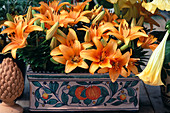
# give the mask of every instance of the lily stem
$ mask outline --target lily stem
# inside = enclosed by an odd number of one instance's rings
[[[122,51],[126,50],[127,48],[131,46],[131,42],[130,41],[128,45],[125,45],[125,44],[119,49]]]

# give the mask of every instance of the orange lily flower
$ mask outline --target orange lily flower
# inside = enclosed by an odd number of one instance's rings
[[[134,65],[137,65],[135,63],[141,59],[138,58],[130,58],[127,66],[128,71],[128,75],[130,75],[131,70],[133,74],[134,72],[135,75],[138,74],[138,68]]]
[[[50,10],[46,10],[45,14],[34,14],[35,17],[40,18],[41,22],[43,22],[47,24],[46,26],[49,25],[48,28],[49,30],[50,26],[52,26],[57,22],[59,22],[59,26],[64,27],[62,26],[67,27],[67,25],[64,25],[68,23],[65,23],[65,20],[68,14],[68,12],[64,10],[59,11],[62,13],[60,15],[52,9],[48,9]]]
[[[122,77],[127,77],[128,75],[128,73],[123,66],[125,66],[128,62],[130,58],[130,54],[131,53],[127,52],[123,55],[122,54],[119,49],[118,49],[116,53],[110,60],[110,64],[112,65],[111,67],[107,67],[99,69],[98,72],[99,73],[105,73],[109,72],[109,75],[112,82],[115,82],[119,76],[120,75],[124,76]]]
[[[33,10],[37,10],[38,11],[42,14],[45,14],[47,10],[52,10],[56,12],[58,12],[60,8],[64,5],[68,5],[71,3],[67,2],[60,3],[60,1],[51,1],[53,2],[49,2],[49,6],[48,4],[44,2],[42,2],[38,3],[42,6],[38,7],[32,7]]]
[[[73,46],[71,47],[64,45],[63,44],[59,45],[59,50],[60,50],[58,54],[56,50],[55,53],[56,51],[56,55],[60,54],[61,52],[63,56],[59,55],[61,56],[54,56],[52,58],[56,61],[62,64],[63,64],[67,65],[65,67],[65,73],[69,73],[77,67],[79,67],[83,68],[88,69],[88,65],[86,63],[80,55],[81,50],[82,50],[80,42],[77,40],[75,40]],[[53,49],[52,52],[54,53]]]
[[[149,37],[139,37],[139,41],[138,39],[137,46],[139,47],[140,46],[145,49],[151,49],[153,52],[155,50],[158,45],[159,44],[152,44],[157,41],[157,37],[156,39],[153,35],[149,35]]]
[[[18,48],[22,48],[26,46],[27,42],[26,40],[30,32],[37,30],[40,31],[44,30],[40,27],[35,25],[32,25],[37,18],[34,18],[27,22],[27,19],[22,16],[17,16],[14,18],[14,22],[8,21],[4,22],[4,24],[2,25],[8,26],[9,26],[9,27],[2,31],[0,34],[8,33],[9,37],[9,38],[11,41],[12,42],[7,45],[6,45],[2,51],[2,53],[4,53],[10,50],[11,50],[11,55],[12,53],[13,58],[16,58],[16,52]]]
[[[17,26],[16,27],[15,31],[15,35],[10,37],[11,41],[11,43],[10,43],[3,48],[2,53],[6,53],[7,51],[11,50],[12,57],[15,58],[16,58],[16,52],[18,48],[22,48],[26,46],[27,42],[26,40],[27,36],[25,37],[24,38],[24,33],[21,31],[24,31],[26,29],[22,27],[22,22],[19,22]]]
[[[57,37],[56,38],[60,43],[69,47],[72,47],[76,39],[77,41],[78,39],[78,38],[75,31],[73,29],[69,28],[69,32],[67,36],[65,37],[60,36],[60,35],[57,34],[53,37]],[[62,54],[60,51],[59,47],[56,47],[56,48],[52,50],[50,54],[52,55],[50,56],[58,55],[60,55],[55,53],[58,53]],[[90,47],[94,45],[93,44],[84,42],[85,43],[81,43],[82,49],[85,49]]]
[[[81,10],[77,11],[78,10],[70,10],[70,12],[68,14],[66,20],[65,18],[65,23],[67,23],[73,26],[74,25],[76,24],[80,21],[87,23],[90,23],[90,19],[89,21],[88,17],[84,16],[91,13],[91,11],[85,11],[81,12]]]
[[[82,58],[87,59],[94,62],[91,63],[91,65],[89,71],[91,74],[95,74],[94,73],[99,67],[104,68],[106,67],[110,68],[112,67],[110,62],[110,58],[115,54],[117,48],[117,44],[112,38],[108,43],[105,47],[104,47],[100,41],[96,38],[94,38],[94,42],[97,48],[97,49],[82,50],[80,54],[80,55]]]
[[[102,36],[107,37],[104,35],[108,35],[104,32],[111,31],[113,31],[117,29],[115,28],[114,28],[113,24],[109,22],[106,22],[98,26],[91,25],[91,26],[89,29],[87,26],[83,26],[86,28],[80,28],[77,30],[82,30],[86,31],[85,40],[84,38],[85,42],[89,42],[94,41],[92,40],[96,38],[100,40]],[[105,39],[106,41],[108,40],[106,39]]]
[[[88,3],[89,2],[93,1],[91,0],[86,0],[86,1],[81,3],[79,2],[75,4],[77,5],[72,5],[72,6],[75,11],[79,11],[79,10],[83,11],[85,7]]]
[[[139,31],[139,30],[143,29],[143,27],[137,26],[131,26],[131,28],[129,28],[129,26],[125,19],[123,19],[120,24],[119,28],[119,32],[118,30],[113,31],[115,32],[108,33],[114,36],[125,43],[127,46],[129,44],[130,40],[133,40],[139,37],[143,36],[144,37],[148,37],[148,35],[144,33]]]
[[[69,5],[69,2],[66,2],[60,3],[60,1],[52,1],[54,2],[49,2],[49,5],[43,2],[40,2],[41,6],[39,7],[33,7],[33,9],[38,11],[41,13],[39,14],[35,14],[33,15],[41,19],[41,22],[43,22],[47,24],[46,26],[48,26],[48,27],[48,29],[57,22],[59,22],[59,26],[64,27],[62,26],[67,27],[63,24],[64,22],[64,20],[68,14],[68,12],[64,10],[59,11],[63,5]],[[58,14],[60,11],[60,15]],[[47,25],[51,25],[49,26]]]
[[[32,18],[31,20],[27,21],[27,20],[24,16],[20,15],[19,16],[15,16],[14,18],[14,22],[9,21],[5,21],[3,25],[2,23],[2,26],[8,26],[8,28],[7,28],[0,33],[1,34],[7,33],[10,34],[14,32],[15,32],[17,26],[21,21],[22,23],[22,27],[25,27],[25,31],[23,32],[28,33],[29,33],[36,30],[42,31],[43,29],[40,27],[35,25],[31,25],[39,18]]]
[[[103,9],[105,10],[105,14],[102,21],[101,22],[101,23],[110,22],[114,25],[112,26],[119,27],[118,23],[115,22],[115,20],[119,22],[121,22],[121,19],[118,19],[118,16],[116,14],[112,13],[110,13],[108,9]]]

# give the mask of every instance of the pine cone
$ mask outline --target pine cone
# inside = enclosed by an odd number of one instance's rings
[[[3,101],[9,101],[14,100],[21,95],[24,88],[24,81],[21,70],[20,70],[15,62],[10,58],[7,58],[3,59],[2,65],[1,63],[0,65],[0,99]]]

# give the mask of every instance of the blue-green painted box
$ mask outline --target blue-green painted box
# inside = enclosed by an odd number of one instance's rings
[[[77,74],[67,74],[41,73],[27,72],[28,79],[30,84],[30,111],[106,111],[129,110],[138,110],[139,108],[139,78],[135,77],[131,77],[127,78],[119,77],[116,82],[113,83],[111,82],[108,74],[96,74],[92,75],[88,73]]]

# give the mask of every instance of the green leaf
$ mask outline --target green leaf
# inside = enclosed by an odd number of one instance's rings
[[[60,107],[64,105],[61,103],[59,103],[54,106],[52,107]]]
[[[120,101],[117,101],[113,103],[110,105],[118,106],[122,104],[124,102]]]
[[[73,97],[72,100],[71,104],[72,103],[79,103],[80,101],[77,97]]]
[[[134,96],[135,94],[134,90],[130,87],[126,88],[127,91],[129,96]]]
[[[124,86],[124,88],[126,88],[130,85],[132,81],[127,81]]]
[[[60,64],[52,58],[50,58],[50,61],[54,63],[55,64]]]
[[[134,106],[136,107],[138,103],[137,95],[136,97],[135,95]]]
[[[37,87],[42,87],[42,85],[37,81],[32,81],[33,85]]]
[[[82,82],[76,82],[77,84],[84,85],[88,85],[90,84],[84,81],[80,81]]]
[[[38,108],[39,106],[39,102],[37,100],[35,103],[35,107]]]
[[[135,101],[135,96],[134,96],[130,98],[129,101],[130,103],[131,101],[131,103]]]
[[[55,99],[49,99],[51,100],[47,101],[47,104],[53,105],[57,103],[58,101]]]
[[[59,85],[55,80],[54,84],[52,81],[50,81],[49,86],[53,93],[55,93],[57,90],[59,86]]]
[[[35,97],[39,100],[41,97],[39,91],[39,87],[35,92]]]
[[[68,105],[67,104],[69,98],[67,94],[63,92],[61,96],[62,101],[64,105]]]
[[[131,87],[133,87],[137,85],[139,81],[138,80],[134,80],[134,82],[133,80],[130,86]]]
[[[99,97],[97,100],[97,101],[95,105],[100,105],[104,102],[105,98],[106,97]]]
[[[92,84],[100,84],[104,81],[93,81]]]
[[[84,103],[88,106],[90,103],[91,105],[92,100],[88,99],[84,100]]]
[[[101,95],[104,97],[108,96],[109,95],[108,91],[105,87],[99,86],[97,87],[99,87],[101,91]]]
[[[68,85],[69,82],[68,81],[64,81],[61,86],[61,87],[67,85]]]
[[[110,99],[105,103],[111,103],[116,100],[118,100],[116,98],[112,98]]]
[[[109,86],[112,92],[112,97],[115,93],[116,95],[116,93],[118,89],[118,85],[117,81],[113,83],[111,82],[110,81]]]
[[[80,86],[78,85],[74,85],[76,86],[72,86],[69,91],[68,93],[69,95],[74,97],[75,95],[75,93],[76,89]]]
[[[124,103],[128,101],[126,99],[122,101],[124,102]]]
[[[45,87],[43,89],[47,94],[51,94],[52,93],[51,90]]]
[[[81,93],[80,97],[81,96],[84,98],[86,98],[86,89],[84,89]]]

